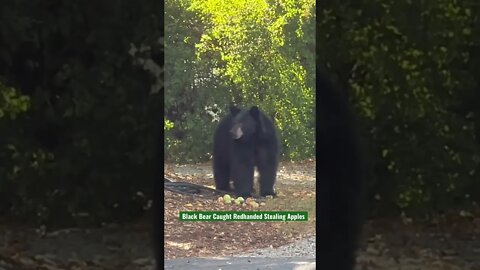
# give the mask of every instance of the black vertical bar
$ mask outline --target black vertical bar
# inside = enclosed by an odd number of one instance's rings
[[[363,211],[365,187],[359,144],[353,113],[343,92],[333,84],[323,68],[325,63],[320,63],[319,56],[322,46],[319,41],[320,35],[325,34],[320,31],[320,12],[324,6],[325,2],[317,1],[316,12],[317,25],[316,30],[316,50],[317,54],[316,61],[316,132],[316,155],[317,227],[316,231],[317,241],[317,252],[316,257],[318,269],[339,270],[353,270],[355,265],[355,254],[358,247],[358,241],[363,221]]]
[[[158,106],[162,108],[159,116],[157,143],[156,155],[154,167],[155,169],[153,183],[153,202],[152,206],[153,226],[153,243],[155,263],[155,270],[163,269],[164,265],[164,190],[163,186],[164,172],[164,98],[164,76],[162,71],[161,80],[162,82],[160,92],[162,103]],[[160,3],[159,18],[161,27],[160,32],[160,39],[162,42],[160,49],[159,62],[160,67],[164,70],[164,11],[165,13],[164,5],[165,5],[164,1],[159,1]]]

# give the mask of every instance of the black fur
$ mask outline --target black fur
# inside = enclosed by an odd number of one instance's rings
[[[352,270],[355,265],[355,254],[363,221],[364,179],[362,169],[359,145],[353,116],[345,97],[327,78],[319,69],[317,75],[317,119],[318,123],[317,142],[317,196],[318,200],[317,219],[317,235],[318,239],[317,262],[319,269]]]
[[[230,108],[230,114],[223,118],[220,122],[214,135],[213,160],[213,169],[215,182],[217,190],[230,191],[230,181],[233,181],[235,193],[239,196],[248,197],[252,196],[253,189],[254,167],[256,166],[260,176],[260,195],[265,196],[270,195],[275,196],[274,187],[278,165],[279,155],[279,148],[278,137],[273,122],[262,112],[255,105],[251,108],[241,110],[235,107]]]

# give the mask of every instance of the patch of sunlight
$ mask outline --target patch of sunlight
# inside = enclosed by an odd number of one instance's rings
[[[166,241],[166,243],[167,245],[179,248],[186,250],[192,249],[190,248],[192,247],[191,243],[182,243],[170,241]]]

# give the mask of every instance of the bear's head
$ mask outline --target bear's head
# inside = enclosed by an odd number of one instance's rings
[[[234,106],[230,108],[230,110],[232,117],[232,126],[230,130],[230,134],[234,140],[238,140],[242,139],[244,140],[248,140],[257,135],[265,131],[264,120],[261,118],[263,117],[260,111],[257,106],[253,106],[249,109],[240,109]]]

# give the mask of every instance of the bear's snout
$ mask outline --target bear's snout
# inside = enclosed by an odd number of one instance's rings
[[[243,131],[241,125],[242,124],[235,124],[230,130],[230,132],[232,136],[232,138],[236,140],[240,139],[243,135]]]

